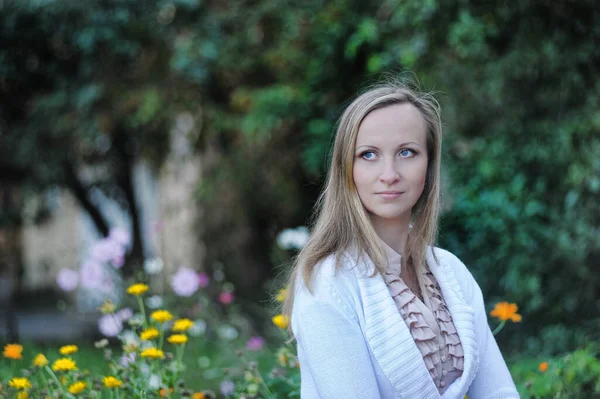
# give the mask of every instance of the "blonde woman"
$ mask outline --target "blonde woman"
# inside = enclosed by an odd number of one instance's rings
[[[301,370],[301,395],[303,399],[396,398],[448,398],[463,399],[466,393],[470,399],[519,397],[504,360],[488,325],[481,290],[464,264],[450,252],[434,247],[440,206],[441,121],[438,104],[432,97],[400,84],[385,84],[371,89],[358,97],[345,110],[338,125],[327,182],[318,204],[318,211],[310,240],[298,256],[290,281],[290,295],[284,305],[284,311],[291,319],[291,329],[296,340]]]

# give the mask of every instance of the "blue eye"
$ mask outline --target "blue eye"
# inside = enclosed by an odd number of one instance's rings
[[[366,151],[361,154],[362,159],[369,160],[374,158],[375,154],[373,151]]]
[[[413,150],[409,149],[404,149],[400,151],[400,155],[404,158],[406,158],[416,154],[417,153]]]

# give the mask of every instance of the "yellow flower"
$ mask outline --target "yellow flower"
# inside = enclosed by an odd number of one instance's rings
[[[172,329],[174,332],[184,332],[191,328],[194,324],[194,322],[189,319],[185,318],[181,319],[179,319],[175,321]]]
[[[62,355],[69,355],[74,353],[78,351],[78,347],[75,345],[65,345],[67,346],[63,346],[59,349],[59,353]]]
[[[542,372],[546,372],[548,370],[549,366],[548,362],[543,362],[539,364],[539,370]]]
[[[68,358],[60,358],[62,359],[58,359],[53,363],[52,368],[53,371],[68,371],[77,370],[76,363],[72,359]]]
[[[122,383],[123,382],[119,380],[113,376],[108,376],[103,378],[103,383],[105,387],[110,388],[117,388],[121,387]]]
[[[48,359],[41,353],[37,355],[36,356],[33,361],[33,365],[37,367],[42,367],[48,364]]]
[[[276,301],[278,302],[282,302],[286,300],[288,296],[289,292],[289,288],[285,288],[280,290],[276,297]]]
[[[9,382],[9,387],[16,389],[22,390],[26,389],[31,388],[31,384],[27,378],[15,377],[16,378],[12,378]]]
[[[27,391],[21,391],[17,393],[16,398],[19,399],[28,399],[29,397],[29,395]]]
[[[200,392],[196,392],[192,394],[192,399],[205,399],[206,397],[204,393]]]
[[[3,356],[7,358],[16,360],[20,360],[23,358],[22,355],[23,346],[18,344],[8,344],[4,347]]]
[[[165,356],[163,351],[153,347],[145,349],[141,353],[141,357],[144,358],[161,359]]]
[[[72,394],[78,394],[82,392],[86,387],[86,383],[79,381],[74,383],[69,386],[68,391]]]
[[[151,314],[151,318],[156,321],[160,323],[164,323],[171,320],[174,317],[169,311],[165,310],[157,310]]]
[[[112,301],[107,299],[104,302],[99,308],[100,312],[104,314],[110,314],[114,313],[116,308]]]
[[[289,317],[285,315],[280,314],[278,315],[277,315],[272,318],[272,322],[278,327],[282,329],[284,329],[288,327],[289,323]]]
[[[490,313],[491,316],[496,317],[502,321],[506,321],[510,319],[512,321],[516,323],[522,321],[522,316],[517,313],[518,307],[515,303],[501,302],[496,304],[494,308]]]
[[[143,294],[147,291],[148,291],[149,287],[148,285],[142,283],[138,283],[130,286],[127,290],[128,294],[136,296],[139,296]]]
[[[149,329],[143,330],[140,334],[141,341],[142,340],[147,341],[158,337],[159,335],[159,331],[155,328],[147,328]]]
[[[168,339],[168,342],[174,344],[183,344],[187,342],[188,341],[188,337],[186,335],[182,334],[173,334],[175,335],[171,335]]]

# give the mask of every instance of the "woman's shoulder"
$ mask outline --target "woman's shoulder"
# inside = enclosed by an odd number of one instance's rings
[[[339,254],[331,254],[321,260],[313,266],[311,276],[311,292],[313,287],[316,289],[327,285],[338,286],[343,285],[344,281],[355,278],[354,277],[353,269],[358,266],[346,252]],[[303,279],[300,279],[301,284],[304,285]]]
[[[308,277],[310,283],[307,287],[303,273],[298,273],[296,284],[296,300],[303,303],[310,302],[335,302],[339,303],[340,300],[348,301],[353,297],[358,286],[356,275],[354,271],[356,267],[359,267],[346,252],[341,254],[331,254],[317,263]]]

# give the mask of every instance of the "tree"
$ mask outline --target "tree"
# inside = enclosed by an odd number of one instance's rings
[[[129,213],[132,221],[133,245],[125,273],[131,273],[133,264],[141,265],[143,252],[138,211],[132,181],[132,166],[139,157],[150,159],[157,168],[169,147],[169,124],[178,100],[185,96],[177,91],[182,88],[169,66],[173,49],[168,27],[170,16],[155,2],[125,1],[114,2],[97,0],[90,2],[58,1],[41,4],[37,2],[8,2],[0,12],[0,88],[3,141],[0,147],[0,155],[8,178],[17,180],[31,192],[38,192],[52,186],[67,187],[91,218],[102,236],[108,234],[109,224],[89,194],[92,187],[100,189],[107,195],[119,201]],[[186,87],[187,92],[195,91],[195,86],[188,81]]]

